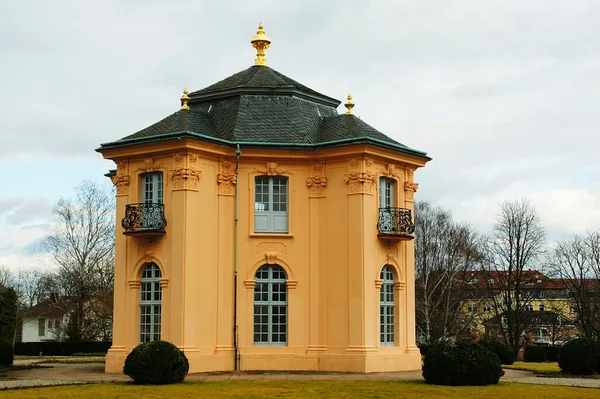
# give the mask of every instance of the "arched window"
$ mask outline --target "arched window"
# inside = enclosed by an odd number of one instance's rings
[[[287,309],[287,293],[286,274],[282,267],[278,265],[263,265],[257,271],[255,277],[256,283],[254,291],[254,345],[287,345],[287,322],[288,318]]]
[[[139,341],[142,343],[161,339],[161,310],[162,292],[160,282],[162,275],[158,266],[154,263],[149,263],[143,268],[141,276],[140,299],[140,336]]]
[[[391,346],[395,345],[396,317],[395,279],[393,270],[391,266],[387,265],[381,269],[380,279],[383,280],[380,291],[380,342],[382,346]]]

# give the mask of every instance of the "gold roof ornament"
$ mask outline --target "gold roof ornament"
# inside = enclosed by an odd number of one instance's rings
[[[350,94],[348,94],[347,98],[347,102],[343,105],[347,108],[346,115],[353,115],[352,110],[355,105],[353,101],[352,100],[352,95]]]
[[[181,98],[181,109],[184,110],[189,110],[190,108],[188,104],[190,97],[188,96],[188,92],[187,88],[184,88],[183,92],[183,96]]]
[[[269,47],[271,43],[271,39],[266,34],[263,28],[262,23],[259,23],[257,34],[252,37],[251,41],[252,47],[256,48],[257,54],[255,61],[255,65],[262,66],[266,66],[265,50]]]

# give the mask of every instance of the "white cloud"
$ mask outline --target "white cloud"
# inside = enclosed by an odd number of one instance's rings
[[[406,145],[427,151],[435,159],[416,175],[421,187],[417,196],[453,210],[458,219],[470,221],[482,229],[489,228],[500,201],[522,197],[532,199],[553,237],[597,228],[600,170],[597,164],[598,130],[597,105],[600,101],[600,48],[594,39],[600,34],[600,8],[595,0],[539,0],[379,1],[361,2],[304,0],[288,1],[265,0],[259,8],[251,1],[200,2],[196,1],[105,1],[98,3],[58,0],[51,2],[33,0],[25,3],[0,2],[0,86],[3,90],[1,108],[0,167],[9,171],[6,191],[0,193],[0,247],[20,251],[39,236],[41,231],[24,227],[48,223],[51,205],[61,196],[70,195],[75,185],[85,178],[97,178],[114,166],[92,151],[101,143],[121,138],[153,123],[177,109],[182,88],[200,89],[251,65],[254,55],[248,41],[261,20],[273,41],[267,55],[271,67],[325,94],[341,99],[349,92],[354,95],[356,115]]]

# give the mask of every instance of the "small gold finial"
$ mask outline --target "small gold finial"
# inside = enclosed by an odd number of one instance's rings
[[[346,114],[347,115],[352,115],[352,110],[355,104],[354,103],[352,100],[352,98],[351,94],[348,94],[347,99],[348,101],[344,104],[347,109]]]
[[[184,88],[183,92],[183,96],[181,98],[181,109],[184,110],[189,110],[190,108],[188,104],[190,97],[188,97],[188,92],[187,88]]]
[[[266,65],[265,50],[269,48],[271,41],[269,37],[265,33],[262,23],[260,23],[258,29],[257,34],[252,37],[251,42],[252,46],[257,50],[257,56],[255,60],[255,65],[264,66]]]

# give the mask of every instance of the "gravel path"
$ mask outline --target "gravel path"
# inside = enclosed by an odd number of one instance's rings
[[[100,363],[77,364],[59,363],[47,363],[38,367],[7,371],[0,378],[0,390],[5,389],[44,386],[81,384],[107,382],[129,381],[129,377],[122,374],[104,374],[104,364]],[[205,373],[190,374],[186,377],[186,381],[249,380],[321,380],[325,379],[338,380],[406,380],[423,379],[420,371],[407,372],[376,373],[362,374],[351,373],[299,372],[273,373],[239,372]],[[500,382],[523,383],[545,385],[556,385],[592,388],[600,388],[600,379],[535,377],[532,372],[507,369]],[[19,366],[35,365],[36,361],[25,360],[14,362]]]
[[[582,378],[563,378],[541,377],[529,376],[531,377],[511,378],[504,379],[501,381],[510,382],[543,385],[565,386],[576,387],[596,388],[600,388],[600,379]]]

